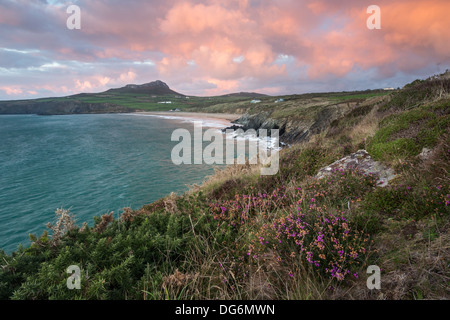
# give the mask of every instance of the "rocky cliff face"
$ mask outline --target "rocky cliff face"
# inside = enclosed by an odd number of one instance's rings
[[[0,104],[0,114],[27,114],[50,115],[77,114],[107,113],[121,113],[134,112],[135,110],[129,108],[123,107],[108,103],[87,103],[78,101],[56,102],[58,101],[42,102],[13,101],[15,102],[7,102]]]
[[[311,135],[320,133],[326,129],[333,121],[343,116],[355,106],[355,103],[343,103],[317,107],[317,110],[312,117],[302,117],[301,111],[297,112],[300,114],[295,114],[281,118],[272,117],[272,112],[263,112],[255,114],[246,114],[234,122],[234,123],[242,125],[243,130],[252,129],[279,129],[280,142],[281,141],[288,144],[307,140]],[[270,134],[270,130],[268,130],[268,134]]]

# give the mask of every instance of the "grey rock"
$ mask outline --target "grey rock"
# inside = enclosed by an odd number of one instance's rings
[[[423,148],[421,153],[417,156],[422,160],[426,160],[433,154],[433,150],[427,148]]]
[[[393,169],[388,167],[381,163],[373,160],[366,150],[358,150],[357,152],[338,160],[326,167],[320,169],[316,177],[319,179],[331,174],[336,171],[341,170],[357,170],[367,175],[372,173],[378,177],[377,184],[378,187],[384,187],[388,185],[390,181],[396,177],[396,175]]]

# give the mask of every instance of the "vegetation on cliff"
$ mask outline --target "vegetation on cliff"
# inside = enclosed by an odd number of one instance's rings
[[[125,209],[118,220],[110,214],[95,218],[94,226],[76,226],[69,212],[59,209],[57,224],[49,226],[52,232],[32,237],[32,245],[10,254],[0,253],[0,298],[5,299],[348,299],[427,299],[449,298],[448,285],[450,191],[450,135],[449,128],[450,106],[450,80],[445,74],[422,81],[417,81],[392,94],[364,97],[307,139],[281,152],[280,171],[275,176],[260,176],[258,166],[250,165],[228,167],[182,196],[171,195],[136,211]],[[376,176],[355,171],[338,170],[320,180],[315,177],[319,169],[360,149],[366,149],[374,158],[393,168],[398,176],[385,188],[376,187]],[[368,265],[377,265],[382,269],[381,290],[369,290],[366,285]],[[67,277],[66,268],[77,264],[81,270],[81,290],[69,290],[66,285]]]

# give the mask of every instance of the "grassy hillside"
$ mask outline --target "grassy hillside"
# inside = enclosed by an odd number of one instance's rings
[[[278,110],[291,109],[312,102],[317,105],[325,104],[329,105],[344,101],[347,102],[357,102],[362,101],[369,97],[387,95],[390,91],[376,90],[359,91],[353,92],[329,93],[322,93],[286,96],[280,97],[272,97],[254,93],[239,93],[220,96],[205,97],[187,96],[177,93],[167,88],[165,91],[155,90],[148,91],[138,90],[134,91],[126,87],[123,88],[113,89],[100,93],[84,93],[65,97],[47,98],[28,100],[0,101],[0,112],[3,107],[8,106],[9,110],[26,105],[57,104],[63,105],[72,104],[105,104],[129,108],[131,113],[136,110],[149,111],[166,111],[177,108],[183,111],[204,112],[235,113],[256,113],[265,110],[271,110],[275,108]],[[252,104],[251,101],[255,97],[263,102],[256,104]],[[284,102],[278,103],[274,102],[280,98],[284,98]],[[170,104],[161,103],[160,102],[170,101]]]
[[[31,237],[33,244],[10,255],[0,252],[0,298],[5,299],[429,299],[450,298],[448,284],[449,273],[450,153],[450,79],[443,75],[414,83],[389,95],[383,92],[362,94],[307,95],[286,97],[283,106],[276,110],[280,117],[303,116],[296,113],[297,102],[332,103],[337,100],[356,102],[352,110],[330,124],[327,130],[281,152],[280,170],[276,176],[259,176],[259,166],[230,166],[182,196],[172,195],[136,210],[125,209],[119,220],[107,215],[95,218],[95,226],[75,226],[68,211],[57,210],[57,224],[49,226],[49,233]],[[397,177],[387,188],[376,187],[376,176],[354,171],[338,171],[319,181],[315,177],[319,169],[359,149],[366,149],[376,159],[395,169]],[[217,103],[203,109],[227,112],[241,110],[256,112],[275,106],[274,97],[261,97],[261,104],[251,105],[247,102]],[[377,265],[382,269],[381,290],[368,291],[366,270],[368,265]],[[66,268],[77,264],[81,269],[81,290],[68,290]]]

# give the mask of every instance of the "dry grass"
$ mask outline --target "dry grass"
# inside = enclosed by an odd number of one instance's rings
[[[225,258],[221,258],[220,252],[215,252],[209,244],[210,239],[206,239],[202,234],[196,234],[197,241],[198,245],[187,255],[188,269],[197,271],[194,273],[183,273],[176,270],[175,273],[164,278],[161,290],[165,299],[186,300],[233,300],[246,298],[241,290],[241,284],[235,279],[232,271],[226,267]]]
[[[245,285],[245,289],[248,295],[251,299],[262,300],[320,300],[325,299],[327,295],[327,291],[331,281],[326,281],[310,270],[307,265],[300,262],[292,265],[291,270],[287,270],[286,267],[281,267],[277,261],[275,255],[270,256],[270,253],[266,258],[264,265],[258,265],[251,273]],[[285,275],[290,271],[293,277],[287,279]]]
[[[363,300],[409,300],[428,299],[435,300],[450,299],[450,275],[449,271],[450,251],[450,222],[438,228],[432,239],[425,236],[430,228],[436,229],[437,225],[433,220],[428,223],[393,222],[388,232],[378,235],[375,240],[379,258],[375,263],[382,269],[381,282],[381,290],[368,290],[366,283],[366,279],[362,277],[345,287],[336,288],[329,298],[334,299]]]
[[[442,138],[435,148],[432,151],[431,155],[422,161],[419,166],[419,171],[422,172],[421,176],[426,177],[434,183],[439,184],[449,184],[450,182],[450,133],[448,133],[442,137]],[[420,175],[417,179],[421,179]]]
[[[206,177],[204,182],[200,185],[196,184],[189,186],[188,194],[192,194],[197,192],[201,190],[203,193],[208,193],[226,182],[235,179],[248,179],[253,180],[257,178],[260,174],[261,164],[250,164],[248,159],[246,159],[246,164],[237,164],[229,165],[222,169],[217,167],[213,169],[216,171],[213,175]]]
[[[181,272],[177,269],[174,273],[164,277],[162,285],[162,289],[166,296],[166,299],[171,299],[169,300],[184,298],[193,296],[198,295],[198,288],[193,284],[196,284],[200,275],[199,273],[185,273]]]
[[[356,126],[350,129],[349,133],[349,137],[352,139],[353,143],[358,143],[365,140],[370,137],[375,135],[377,130],[380,119],[376,116],[377,108],[373,108],[371,112],[364,117]]]
[[[55,225],[48,223],[47,226],[52,232],[52,243],[55,247],[59,242],[60,240],[67,232],[76,228],[74,216],[71,214],[70,210],[62,208],[58,208],[55,212],[57,219]]]
[[[431,220],[428,224],[424,223],[417,224],[416,230],[409,234],[401,231],[405,229],[405,224],[400,223],[393,228],[391,232],[384,235],[379,239],[378,247],[380,251],[380,263],[383,267],[385,274],[382,278],[382,291],[384,299],[450,299],[450,288],[448,284],[450,279],[449,269],[450,253],[450,248],[449,244],[450,236],[448,223],[442,227],[438,227],[435,220]],[[434,229],[432,237],[430,235],[430,229]]]
[[[110,214],[105,214],[101,216],[101,219],[99,223],[95,225],[93,231],[99,233],[105,232],[104,231],[111,222],[113,222],[114,219],[113,212],[108,213]]]

